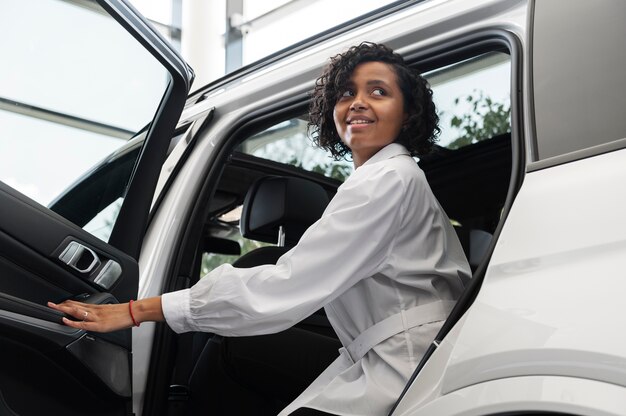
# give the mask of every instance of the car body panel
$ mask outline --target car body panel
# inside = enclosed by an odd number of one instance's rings
[[[528,174],[505,224],[487,272],[482,290],[470,311],[458,339],[453,358],[449,363],[443,390],[447,392],[494,378],[538,374],[583,377],[626,386],[626,339],[617,328],[626,326],[626,315],[620,312],[621,296],[625,288],[622,277],[626,244],[626,194],[617,191],[626,179],[626,151],[622,150]],[[465,350],[462,345],[475,345]],[[472,341],[463,339],[466,333]]]
[[[424,416],[428,415],[471,416],[523,414],[585,415],[592,416],[622,416],[626,407],[626,391],[624,387],[592,380],[566,377],[542,376],[528,376],[502,379],[481,383],[455,391],[441,398],[419,407],[398,409],[395,414],[403,416]]]
[[[626,149],[534,172],[527,175],[505,224],[493,254],[480,292],[471,308],[447,336],[410,389],[394,414],[401,414],[415,403],[424,403],[485,382],[527,376],[561,376],[598,381],[626,388],[626,341],[619,329],[626,325],[625,314],[620,312],[624,287],[622,275],[626,245],[626,225],[622,214],[626,209],[626,195],[617,191],[626,179]]]

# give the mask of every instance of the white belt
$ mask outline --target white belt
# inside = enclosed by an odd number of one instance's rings
[[[437,301],[428,304],[416,306],[393,315],[373,325],[359,335],[352,343],[347,346],[339,349],[340,354],[345,355],[354,363],[359,360],[372,348],[387,339],[397,334],[412,328],[429,323],[446,320],[456,301]]]

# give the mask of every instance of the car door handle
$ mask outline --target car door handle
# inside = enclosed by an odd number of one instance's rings
[[[76,241],[71,241],[58,257],[64,263],[83,274],[88,274],[100,265],[100,260],[97,254],[91,249]]]

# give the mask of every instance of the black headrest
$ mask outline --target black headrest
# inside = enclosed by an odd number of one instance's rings
[[[268,176],[258,179],[250,188],[244,201],[240,223],[241,233],[245,238],[272,243],[277,243],[279,226],[283,226],[286,245],[291,246],[295,245],[307,228],[320,218],[329,201],[326,191],[318,184],[304,179],[289,177]]]

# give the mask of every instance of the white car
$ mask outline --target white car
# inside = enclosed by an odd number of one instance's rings
[[[626,116],[626,84],[622,75],[626,66],[626,2],[619,0],[432,0],[396,2],[243,68],[188,95],[194,73],[173,49],[123,0],[82,1],[34,0],[27,2],[1,0],[0,28],[4,41],[0,85],[0,414],[145,415],[211,414],[202,392],[209,374],[201,371],[215,337],[204,334],[175,335],[164,323],[108,334],[94,334],[62,326],[60,314],[46,307],[46,302],[74,298],[97,303],[121,302],[187,288],[220,262],[245,262],[259,246],[278,242],[293,245],[311,218],[295,220],[271,207],[275,220],[258,225],[249,223],[254,195],[245,198],[254,183],[267,176],[298,178],[322,191],[321,207],[351,171],[351,162],[335,162],[309,144],[306,129],[308,94],[329,57],[365,40],[389,45],[429,80],[440,115],[442,132],[438,148],[418,161],[440,203],[454,223],[474,272],[471,282],[389,415],[626,415],[626,316],[621,309],[626,247]],[[300,324],[301,328],[335,336],[321,311]]]

